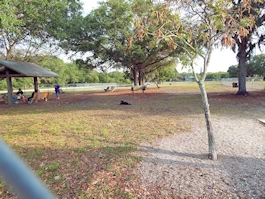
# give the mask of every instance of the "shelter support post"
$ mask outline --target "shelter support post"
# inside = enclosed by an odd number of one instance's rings
[[[8,92],[8,105],[9,105],[13,104],[13,93],[12,84],[12,80],[9,74],[9,72],[7,69],[6,73],[6,77]]]
[[[37,90],[38,90],[38,84],[37,77],[34,77],[34,91]]]

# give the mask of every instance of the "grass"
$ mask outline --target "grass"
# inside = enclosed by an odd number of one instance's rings
[[[133,172],[141,159],[137,154],[139,143],[152,143],[164,136],[169,136],[173,134],[189,131],[189,124],[194,116],[203,118],[202,105],[198,87],[196,83],[186,83],[184,84],[161,85],[159,92],[153,85],[147,89],[146,94],[137,93],[133,95],[129,92],[121,94],[117,92],[111,93],[96,93],[66,94],[61,96],[61,100],[51,100],[47,103],[43,103],[21,106],[13,106],[9,108],[5,105],[0,107],[1,126],[0,134],[3,138],[25,161],[59,198],[137,198],[135,194],[128,190],[128,185],[139,179]],[[235,89],[222,86],[215,82],[209,82],[206,87],[209,92],[225,92],[225,95],[213,94],[209,97],[213,118],[222,115],[241,115],[246,111],[250,112],[260,106],[261,101],[254,96],[247,100],[242,96],[233,101]],[[15,194],[8,189],[5,183],[0,182],[0,198],[16,198]],[[118,106],[121,99],[131,102],[132,106]],[[238,104],[246,108],[242,110],[238,108]],[[254,106],[248,106],[251,102],[255,102]],[[263,113],[255,113],[262,117]]]

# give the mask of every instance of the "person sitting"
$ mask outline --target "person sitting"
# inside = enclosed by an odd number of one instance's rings
[[[17,96],[13,96],[14,103],[17,104],[18,103],[18,99]]]
[[[18,91],[16,94],[18,96],[16,96],[18,100],[23,100],[23,102],[26,102],[26,97],[22,94],[24,93],[21,89],[20,87]]]
[[[5,103],[8,103],[8,93],[4,93],[6,94],[3,94],[2,98],[3,98]],[[17,96],[16,96],[12,94],[12,98],[14,103],[17,104],[18,103],[18,99]]]
[[[20,87],[18,91],[16,94],[19,95],[23,95],[23,92]]]
[[[34,94],[38,92],[38,89],[35,89],[33,93],[32,91],[32,95],[28,98],[28,103],[31,104],[33,100],[34,96]]]

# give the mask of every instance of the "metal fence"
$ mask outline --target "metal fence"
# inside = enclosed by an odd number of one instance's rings
[[[264,90],[265,88],[265,81],[263,81],[263,78],[259,78],[247,77],[246,80],[246,84],[247,90],[251,91],[252,90]],[[233,83],[236,83],[238,86],[238,78],[222,78],[221,81],[222,85],[226,86],[233,87]]]
[[[116,88],[130,87],[133,85],[131,84],[127,84],[109,83],[77,83],[73,84],[70,84],[60,85],[60,89],[64,92],[72,92],[89,91],[102,90],[108,88],[106,87],[110,87],[114,86]],[[54,85],[48,84],[40,84],[39,87],[40,90],[43,91],[41,90],[52,92],[54,91]]]
[[[69,92],[70,93],[74,92],[91,91],[102,90],[102,91],[108,87],[114,86],[116,90],[117,89],[121,89],[126,88],[130,89],[133,84],[108,83],[76,83],[72,84],[68,84],[60,85],[60,89],[65,93]],[[247,90],[264,90],[265,88],[265,81],[263,81],[263,78],[246,78],[247,82]],[[220,82],[222,85],[232,87],[233,82],[238,84],[238,78],[223,78],[220,80],[213,79],[211,80],[208,79],[205,81],[209,82],[214,81]],[[54,92],[54,85],[52,84],[39,84],[39,87],[40,91],[53,92]],[[170,82],[159,82],[159,84],[173,84],[186,83],[190,83],[194,81],[189,80],[191,81]],[[22,86],[22,90],[27,93],[31,93],[35,90],[33,88],[27,89],[23,89],[23,87]],[[155,82],[146,82],[147,85],[155,85]],[[8,91],[2,90],[4,91],[0,91],[0,95],[1,93],[5,93]]]
[[[118,89],[126,88],[130,88],[132,85],[133,84],[128,84],[110,83],[75,83],[73,84],[68,84],[60,85],[60,89],[64,92],[75,92],[88,91],[103,90],[107,88],[107,87],[111,87],[113,86]],[[50,92],[54,92],[54,85],[52,84],[39,84],[39,90],[42,91]],[[27,93],[30,93],[34,91],[34,88],[27,89],[22,87],[22,90]],[[4,90],[2,91],[0,91],[0,93],[5,93],[8,91]]]

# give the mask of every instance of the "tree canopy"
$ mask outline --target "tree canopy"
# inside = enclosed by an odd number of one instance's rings
[[[265,76],[265,54],[260,54],[258,55],[252,56],[248,62],[246,64],[246,76],[249,77],[255,77],[253,76],[261,77]],[[230,77],[238,77],[239,71],[238,65],[234,65],[229,67],[228,72]]]
[[[264,44],[265,34],[264,30],[265,26],[265,2],[262,0],[233,0],[232,5],[228,9],[229,15],[226,19],[227,30],[227,37],[223,40],[223,44],[227,46],[231,46],[232,44],[232,49],[236,52],[237,50],[237,56],[239,64],[239,70],[238,74],[239,82],[239,89],[237,94],[242,95],[247,95],[246,84],[246,79],[247,71],[246,67],[247,61],[249,61],[253,52],[254,48],[263,44]]]
[[[135,19],[140,18],[149,12],[146,12],[154,7],[153,2],[148,0],[144,1],[132,1],[110,0],[101,3],[99,7],[87,15],[82,21],[80,28],[73,31],[69,30],[67,39],[62,42],[61,46],[68,50],[83,53],[91,52],[93,54],[85,60],[88,65],[94,65],[94,67],[110,66],[113,67],[121,67],[131,72],[134,84],[144,84],[146,74],[153,72],[161,66],[165,65],[174,58],[172,55],[177,52],[170,51],[167,47],[168,43],[162,40],[160,43],[155,42],[154,35],[143,35],[141,40],[136,40],[136,36],[142,34],[135,28],[140,24]]]
[[[81,14],[81,5],[79,1],[71,0],[63,0],[59,1],[55,0],[44,0],[40,1],[36,0],[29,1],[17,0],[11,1],[5,0],[0,3],[1,7],[0,20],[0,31],[1,55],[9,59],[13,59],[15,49],[23,50],[23,56],[26,61],[28,57],[37,55],[36,52],[41,53],[40,47],[46,46],[51,51],[52,44],[56,43],[54,39],[62,36],[64,33],[63,29],[74,16]]]

